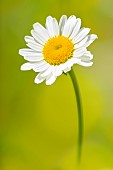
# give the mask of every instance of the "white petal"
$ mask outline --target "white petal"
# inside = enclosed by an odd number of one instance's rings
[[[65,15],[64,15],[60,18],[59,25],[60,34],[62,34],[63,29],[65,24],[67,20],[67,16]]]
[[[78,62],[78,58],[73,58],[73,57],[69,59],[68,60],[65,64],[66,64],[66,66],[64,70],[63,70],[65,73],[71,70],[71,67]]]
[[[47,76],[46,81],[46,85],[52,85],[55,81],[56,79],[55,74],[54,76],[51,72],[51,74]]]
[[[90,51],[86,51],[82,57],[81,56],[82,61],[88,61],[93,59],[93,54],[90,53]]]
[[[73,30],[76,23],[76,17],[73,15],[72,17],[71,15],[65,24],[64,27],[62,34],[64,36],[69,37]]]
[[[50,37],[57,36],[59,35],[59,27],[58,23],[56,19],[51,17],[52,16],[48,16],[46,20],[46,27],[49,33]]]
[[[55,33],[53,29],[53,18],[50,16],[49,15],[46,19],[46,27],[48,31],[50,37],[56,36],[55,35]]]
[[[41,52],[43,48],[44,47],[40,47],[37,43],[36,45],[29,43],[25,45],[29,46],[28,47],[38,52]]]
[[[64,63],[59,65],[55,70],[55,74],[56,76],[60,76],[68,67],[68,66],[67,62]]]
[[[63,72],[60,66],[56,66],[55,68],[55,72],[54,72],[56,76],[60,76],[62,73]]]
[[[19,54],[23,56],[25,60],[33,62],[36,61],[34,62],[39,61],[40,61],[44,59],[43,54],[42,53],[34,52],[33,50],[33,52],[29,50],[21,49],[20,51],[19,49]]]
[[[53,19],[53,27],[54,33],[57,37],[59,34],[59,26],[57,21],[54,17]]]
[[[44,58],[41,56],[24,56],[24,59],[31,62],[35,62],[42,61]]]
[[[92,66],[93,62],[86,62],[78,61],[78,63],[79,65],[87,67]]]
[[[83,56],[79,57],[78,61],[76,62],[80,65],[85,66],[87,67],[92,65],[94,63],[90,61],[93,57],[93,55],[89,52],[91,51],[86,51]]]
[[[33,37],[31,36],[25,36],[24,38],[27,43],[34,42],[35,41]]]
[[[44,59],[43,54],[38,52],[36,52],[30,49],[20,49],[19,52],[20,55],[24,56],[24,59],[30,61],[40,61]]]
[[[77,58],[81,56],[87,51],[86,48],[78,48],[80,49],[76,49],[73,53],[73,57],[77,57]]]
[[[67,68],[67,63],[66,62],[62,64],[61,63],[59,67],[62,71]]]
[[[35,78],[34,82],[37,84],[38,84],[44,81],[45,79],[45,77],[41,77],[41,73],[39,73]]]
[[[88,37],[87,42],[82,46],[87,47],[94,41],[94,40],[98,38],[97,35],[93,34],[86,36]]]
[[[27,48],[24,48],[19,50],[19,54],[23,56],[30,53],[34,52],[35,51]]]
[[[30,52],[28,53],[23,53],[22,52],[23,56],[28,57],[42,57],[43,59],[43,54],[40,52]]]
[[[43,45],[47,42],[39,35],[33,30],[31,30],[31,33],[33,37],[34,37],[36,41]]]
[[[80,48],[83,46],[84,46],[88,39],[88,36],[86,36],[83,40],[76,44],[74,46],[75,49]]]
[[[54,66],[48,66],[50,67],[46,69],[48,70],[46,70],[42,73],[42,77],[48,76],[51,72],[52,73]]]
[[[41,60],[43,61],[40,61],[36,63],[35,64],[36,67],[39,67],[47,63],[45,60]]]
[[[76,62],[77,64],[78,59],[72,57],[72,58],[67,61],[67,64],[68,68],[72,67]]]
[[[81,26],[81,19],[79,18],[76,19],[76,24],[73,31],[71,35],[71,38],[75,37],[79,31]]]
[[[80,29],[81,25],[81,20],[82,19],[78,18],[77,17],[76,24],[72,33],[70,36],[70,39],[72,39],[76,36]]]
[[[23,71],[27,70],[31,70],[33,68],[34,64],[27,62],[29,63],[24,63],[21,67],[22,72]]]
[[[86,36],[90,31],[90,29],[88,28],[82,28],[76,37],[75,36],[72,40],[74,44],[79,42],[80,41],[84,38],[86,37]]]
[[[38,23],[33,24],[33,27],[36,32],[46,41],[50,38],[48,32],[41,24],[37,22]]]
[[[39,66],[38,64],[32,69],[36,72],[41,72],[46,70],[50,65],[47,63],[44,64]]]
[[[28,44],[32,44],[37,46],[41,48],[43,48],[43,46],[41,44],[37,43],[33,37],[29,36],[25,36],[24,38],[25,40]]]
[[[64,68],[64,73],[66,73],[70,71],[71,70],[71,66],[70,69],[68,66],[65,70]]]

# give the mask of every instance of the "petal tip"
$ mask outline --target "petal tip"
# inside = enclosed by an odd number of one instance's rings
[[[20,68],[21,71],[26,71],[25,66],[24,68],[24,63]]]
[[[98,39],[98,37],[99,36],[95,35],[95,39]]]
[[[22,56],[23,56],[22,53],[22,49],[19,49],[18,54]]]
[[[34,81],[35,84],[39,84],[43,81],[39,81],[39,79],[37,79],[37,76],[34,80]]]

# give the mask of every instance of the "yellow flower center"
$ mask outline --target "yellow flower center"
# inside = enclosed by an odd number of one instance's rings
[[[70,41],[67,37],[61,36],[56,37],[50,38],[44,46],[43,50],[43,54],[45,59],[49,64],[54,65],[58,65],[62,63],[65,63],[68,59],[72,57],[72,54],[74,49],[74,45],[71,40]]]

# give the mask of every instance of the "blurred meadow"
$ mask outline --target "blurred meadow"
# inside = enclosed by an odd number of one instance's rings
[[[0,6],[1,10],[0,14],[1,34],[1,43],[0,76],[1,95],[0,116],[0,170],[77,170],[76,164],[77,142],[77,137],[78,125],[76,101],[72,84],[69,75],[61,75],[52,86],[46,86],[44,82],[38,85],[34,83],[34,80],[36,73],[32,71],[28,71],[24,72],[20,71],[20,66],[26,61],[18,53],[18,49],[26,47],[24,39],[24,35],[30,35],[33,23],[38,22],[44,25],[46,17],[50,15],[59,19],[64,14],[69,16],[73,14],[82,19],[82,26],[91,28],[91,33],[94,33],[98,35],[98,39],[88,48],[94,54],[93,67],[87,68],[78,65],[74,65],[74,70],[78,79],[80,87],[83,102],[84,114],[84,138],[81,168],[80,170],[113,170],[113,0],[31,0],[2,0]]]

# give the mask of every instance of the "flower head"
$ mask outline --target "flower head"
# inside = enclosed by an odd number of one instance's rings
[[[94,57],[93,56],[90,52],[91,51],[87,51],[87,47],[97,38],[97,35],[93,34],[88,35],[91,29],[87,28],[81,28],[81,19],[73,15],[68,18],[66,17],[68,16],[64,15],[60,18],[59,24],[56,19],[50,16],[49,15],[46,19],[46,28],[45,28],[39,23],[38,22],[33,25],[33,30],[31,30],[31,35],[33,36],[25,36],[25,40],[27,43],[26,45],[30,48],[24,48],[19,50],[19,54],[23,56],[25,60],[29,61],[21,66],[21,70],[29,70],[33,69],[35,72],[39,72],[35,79],[35,83],[39,84],[45,80],[46,81],[46,85],[50,85],[54,83],[57,77],[61,75],[62,73],[66,73],[71,70],[71,68],[74,64],[78,64],[84,66],[90,66],[93,64],[90,60]]]

